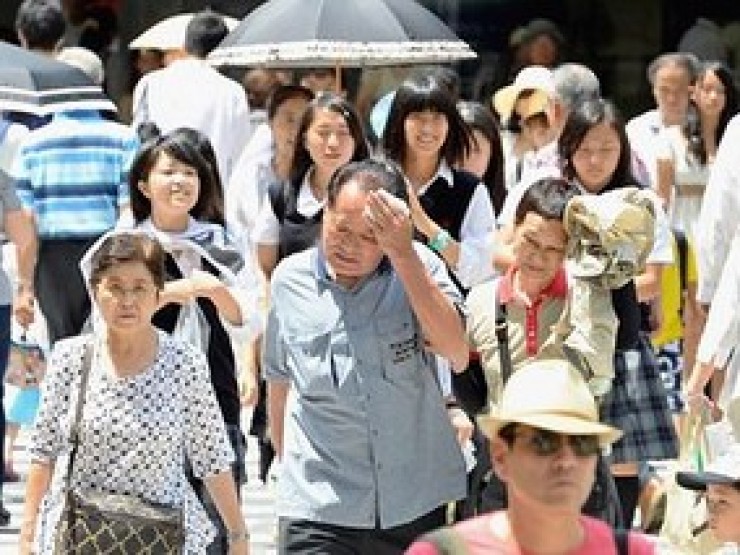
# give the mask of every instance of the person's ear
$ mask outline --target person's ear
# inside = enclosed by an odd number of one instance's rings
[[[508,470],[508,457],[510,452],[510,448],[506,442],[502,439],[498,437],[490,440],[490,452],[492,467],[499,479],[503,482],[507,482]]]

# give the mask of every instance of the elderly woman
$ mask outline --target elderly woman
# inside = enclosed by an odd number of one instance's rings
[[[230,469],[233,455],[212,386],[205,357],[198,349],[177,341],[151,324],[163,287],[165,254],[160,244],[145,233],[129,232],[108,235],[100,241],[90,259],[88,285],[99,317],[93,334],[65,339],[54,346],[42,392],[41,408],[30,442],[31,462],[26,493],[20,553],[30,553],[35,535],[37,553],[52,553],[65,497],[63,486],[67,472],[66,455],[71,451],[70,429],[74,420],[83,372],[88,376],[79,428],[79,440],[70,481],[71,490],[124,494],[181,510],[184,531],[184,553],[203,553],[214,536],[214,529],[185,476],[186,458],[196,476],[203,479],[229,531],[229,555],[248,554],[248,536]],[[86,350],[91,352],[88,365],[83,361]]]

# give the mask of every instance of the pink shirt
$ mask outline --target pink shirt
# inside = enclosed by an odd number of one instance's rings
[[[520,548],[494,536],[490,524],[490,515],[484,515],[457,524],[453,527],[460,541],[465,544],[465,551],[454,550],[457,555],[526,555]],[[613,538],[613,533],[606,523],[583,515],[581,521],[585,531],[585,541],[581,546],[572,551],[567,555],[616,555],[617,553]],[[657,552],[655,546],[645,535],[632,532],[629,536],[629,555],[653,555]],[[408,555],[439,555],[443,552],[430,542],[419,540],[410,546],[406,553]]]

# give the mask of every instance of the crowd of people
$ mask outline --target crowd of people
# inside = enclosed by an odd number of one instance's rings
[[[595,72],[576,62],[524,66],[484,104],[462,98],[458,76],[448,66],[413,69],[371,110],[359,112],[334,70],[250,71],[240,85],[204,60],[228,33],[222,17],[208,10],[192,17],[182,48],[164,53],[164,66],[144,74],[133,90],[131,126],[96,110],[63,111],[46,118],[8,112],[0,117],[0,225],[13,248],[14,270],[0,274],[0,360],[34,369],[40,356],[10,357],[24,347],[10,331],[27,328],[40,316],[49,334],[45,371],[19,388],[34,388],[23,422],[7,423],[13,444],[19,425],[32,425],[20,553],[57,553],[71,523],[69,499],[92,491],[131,496],[180,511],[183,553],[249,553],[249,532],[240,507],[247,433],[258,436],[261,480],[275,469],[279,553],[511,554],[672,553],[657,537],[667,479],[656,467],[680,457],[684,429],[699,412],[731,426],[735,434],[705,468],[678,474],[680,486],[704,492],[712,541],[740,543],[740,411],[731,408],[740,395],[737,302],[740,296],[739,99],[730,71],[720,62],[677,51],[658,55],[647,71],[657,107],[628,121],[602,93]],[[104,66],[90,51],[58,50],[66,22],[55,1],[24,0],[16,20],[21,45],[78,67],[100,85]],[[251,429],[242,429],[242,408],[254,407]],[[5,460],[5,480],[17,478]]]

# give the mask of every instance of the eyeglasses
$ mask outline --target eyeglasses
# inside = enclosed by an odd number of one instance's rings
[[[525,439],[525,443],[530,450],[537,455],[542,457],[551,456],[559,452],[562,448],[566,440],[577,457],[588,457],[593,456],[599,453],[600,447],[598,437],[593,435],[568,435],[556,433],[548,430],[535,429],[530,433],[517,433],[514,437]]]
[[[101,290],[118,302],[124,301],[128,297],[132,298],[135,302],[140,302],[150,297],[156,289],[154,285],[137,285],[131,288],[124,288],[123,286],[116,284],[111,284],[109,285],[101,285]]]
[[[552,259],[559,259],[565,256],[565,246],[561,247],[551,246],[542,244],[531,236],[526,233],[522,235],[523,242],[527,249],[532,252],[536,252],[545,257]]]

